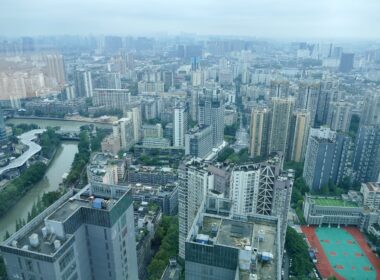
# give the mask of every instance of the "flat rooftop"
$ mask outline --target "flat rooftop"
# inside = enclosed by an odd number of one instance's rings
[[[254,265],[258,279],[276,279],[276,265],[278,258],[276,251],[277,245],[277,224],[263,221],[242,221],[219,217],[205,214],[203,218],[202,226],[199,229],[198,234],[209,235],[211,242],[215,245],[219,245],[237,248],[240,250],[245,250],[250,247],[252,251],[257,249],[257,252],[265,252],[272,253],[274,258],[271,263],[266,263],[257,261]],[[249,271],[240,270],[240,279],[249,279]],[[264,238],[259,238],[259,236],[264,236]]]
[[[349,201],[344,200],[339,198],[312,198],[312,200],[316,205],[321,206],[328,206],[347,207],[358,207],[358,206],[355,202]]]

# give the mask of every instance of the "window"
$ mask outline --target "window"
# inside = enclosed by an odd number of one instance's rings
[[[26,260],[26,269],[31,272],[35,271],[34,270],[33,268],[33,264],[31,260]]]
[[[60,259],[59,263],[60,271],[63,271],[66,267],[71,261],[74,257],[74,252],[73,248],[70,248],[68,252]]]

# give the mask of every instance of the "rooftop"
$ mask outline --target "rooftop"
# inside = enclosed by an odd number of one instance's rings
[[[251,270],[244,270],[240,269],[240,279],[249,279],[250,273],[256,274],[259,279],[276,279],[277,269],[276,264],[278,260],[277,251],[277,223],[270,221],[266,221],[262,219],[243,221],[234,219],[224,218],[223,217],[205,214],[203,216],[203,221],[195,235],[195,239],[208,239],[207,245],[218,245],[232,247],[241,250],[248,251],[252,258],[250,258],[251,264]],[[259,255],[268,253],[272,255],[273,258],[271,262],[265,262],[259,261]],[[252,255],[256,256],[255,261]]]
[[[326,198],[319,197],[317,198],[312,198],[313,201],[316,205],[321,206],[328,206],[347,207],[358,207],[358,206],[355,202],[343,200],[343,199],[336,197],[338,198],[332,198],[334,197],[329,198],[325,197]]]

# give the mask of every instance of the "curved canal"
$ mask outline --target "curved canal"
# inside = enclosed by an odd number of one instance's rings
[[[75,155],[78,150],[77,146],[78,142],[63,141],[57,151],[47,170],[44,178],[39,182],[13,207],[9,210],[7,214],[0,218],[0,240],[2,241],[7,230],[12,234],[15,230],[16,219],[20,218],[27,220],[27,215],[33,205],[43,193],[59,189],[59,185],[62,181],[63,174],[69,171]],[[43,129],[44,125],[39,123],[34,120],[27,122],[25,120],[18,123],[35,123]],[[46,126],[60,126],[61,125],[46,124]],[[79,130],[80,125],[78,127]]]

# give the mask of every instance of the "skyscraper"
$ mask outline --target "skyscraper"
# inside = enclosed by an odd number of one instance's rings
[[[341,101],[339,102],[331,102],[327,119],[327,125],[333,130],[337,131],[348,132],[349,130],[351,120],[353,104],[352,104],[348,102]]]
[[[380,171],[380,124],[378,125],[370,125],[372,126],[360,125],[358,133],[355,148],[353,167],[356,174],[356,180],[360,182],[375,182],[379,179]]]
[[[292,123],[290,131],[291,135],[290,134],[289,153],[287,154],[291,155],[287,158],[296,162],[302,162],[304,159],[308,138],[310,126],[310,113],[307,111],[299,111],[294,113],[292,119]]]
[[[349,171],[348,168],[352,159],[350,155],[351,143],[351,138],[347,135],[335,132],[325,127],[318,129],[312,128],[310,131],[305,158],[303,176],[307,185],[314,190],[318,190],[320,189],[331,180],[335,184],[339,183]]]
[[[173,119],[173,146],[178,147],[185,147],[185,133],[187,132],[188,124],[188,113],[186,107],[182,105],[178,105],[174,108]]]
[[[269,138],[270,126],[270,112],[268,108],[252,108],[251,118],[250,139],[249,153],[253,157],[263,157],[267,155],[268,151]]]
[[[285,156],[287,147],[289,135],[291,117],[293,112],[294,104],[294,98],[288,98],[284,99],[280,98],[272,98],[272,115],[270,133],[269,150],[269,154],[276,152],[282,152]]]
[[[127,113],[127,117],[131,118],[133,123],[133,128],[134,142],[137,143],[141,140],[141,135],[140,131],[142,123],[141,116],[141,112],[140,107],[141,106],[137,105],[128,110]]]
[[[185,255],[185,240],[200,207],[207,193],[207,190],[211,188],[212,181],[211,179],[212,175],[207,171],[207,166],[203,163],[194,159],[191,160],[183,163],[179,166],[178,172],[179,178],[178,201],[179,227],[179,256],[184,259]]]
[[[223,143],[224,135],[224,107],[222,94],[221,94],[219,89],[214,92],[209,91],[205,89],[203,96],[199,97],[198,117],[198,121],[200,125],[208,125],[212,126],[213,132],[213,147],[217,147]]]
[[[340,58],[339,71],[342,72],[346,73],[351,71],[353,69],[354,61],[354,53],[342,53],[341,57]]]
[[[5,260],[7,272],[9,279],[95,279],[138,279],[136,248],[132,195],[127,188],[113,185],[107,185],[93,182],[75,195],[71,190],[29,223],[0,245],[1,255]]]
[[[310,113],[310,124],[313,128],[315,126],[317,122],[316,121],[319,103],[320,103],[321,91],[321,85],[320,83],[310,82],[304,82],[299,84],[298,96],[297,97],[296,104],[296,108],[301,109],[308,110]]]

